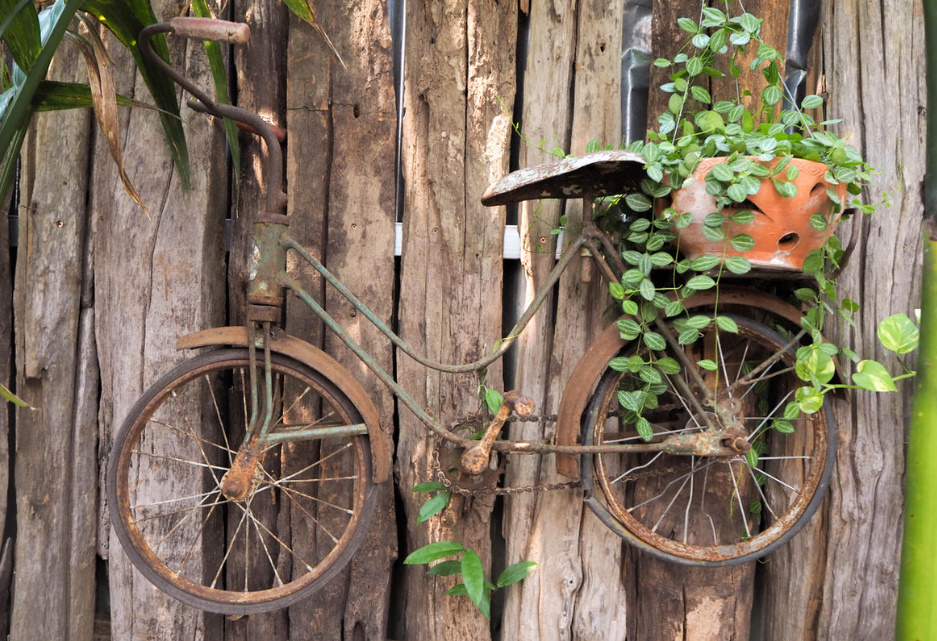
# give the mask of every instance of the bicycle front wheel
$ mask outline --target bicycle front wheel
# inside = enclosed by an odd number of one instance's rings
[[[254,409],[248,351],[240,347],[209,351],[179,365],[156,382],[135,405],[116,437],[108,469],[107,490],[112,523],[126,552],[138,569],[160,589],[190,606],[227,614],[247,614],[283,608],[326,584],[349,560],[362,539],[373,512],[376,495],[372,481],[367,436],[356,435],[331,438],[288,438],[271,442],[259,455],[246,497],[230,498],[222,491],[222,480],[236,459]],[[281,436],[313,428],[352,426],[362,423],[358,409],[322,374],[291,358],[272,354],[270,434]],[[264,415],[267,406],[263,364],[256,368],[258,411]]]
[[[738,334],[719,332],[712,323],[696,344],[683,348],[682,371],[663,375],[658,387],[659,395],[643,409],[643,437],[637,430],[639,417],[630,407],[649,384],[647,372],[606,370],[586,410],[586,444],[645,444],[674,443],[667,451],[601,453],[585,459],[584,487],[597,490],[589,500],[590,507],[617,534],[639,548],[670,561],[703,566],[729,565],[756,559],[784,544],[808,522],[823,498],[833,468],[835,435],[828,405],[811,414],[784,410],[802,384],[794,371],[794,345],[777,331],[782,320],[761,312],[756,317],[729,315],[738,327]],[[651,362],[652,357],[645,348],[633,347],[620,355]],[[730,442],[736,450],[716,449]],[[676,360],[678,356],[668,346],[667,355]],[[709,453],[699,443],[711,443]]]

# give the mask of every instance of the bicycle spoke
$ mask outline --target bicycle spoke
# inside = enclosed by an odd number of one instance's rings
[[[751,536],[751,533],[745,513],[745,509],[743,506],[739,487],[730,462],[725,462],[728,467],[735,491],[734,492],[738,502],[740,511],[740,516],[745,527],[746,535],[750,540]],[[741,464],[747,466],[747,463],[742,462]]]
[[[684,524],[683,543],[686,544],[689,530],[689,516],[693,498],[694,486],[694,475],[691,473],[690,480],[689,499],[685,510],[684,519]],[[691,471],[696,465],[696,456],[691,456]]]
[[[198,541],[201,540],[203,534],[206,526],[212,515],[216,506],[223,503],[212,503],[208,513],[203,520],[198,532],[194,535],[192,542],[187,550],[179,567],[178,572],[181,575],[188,560]]]
[[[235,451],[219,444],[190,433],[180,428],[160,420],[151,418],[149,422],[154,424],[176,432],[188,438],[191,438],[201,443],[218,449],[228,454],[229,456],[236,453]]]
[[[172,456],[152,453],[134,449],[132,453],[150,458],[162,460],[167,460],[176,462],[195,467],[205,468],[212,470],[227,471],[224,467],[199,462]]]
[[[795,493],[799,493],[800,489],[792,486],[782,481],[776,477],[770,474],[763,469],[759,469],[760,472],[770,479]]]
[[[263,548],[267,559],[274,574],[277,583],[282,586],[284,583],[278,572],[276,565],[273,560],[270,552],[264,540],[257,523],[256,519],[252,519],[256,531],[261,545]],[[245,580],[245,586],[246,584],[246,578]]]
[[[658,527],[686,486],[692,477],[694,472],[692,471],[687,475],[687,477],[677,490],[665,509],[651,529],[652,532],[656,532]]]
[[[301,557],[287,544],[278,537],[265,525],[256,519],[254,519],[255,523],[261,528],[282,547],[298,561],[305,565],[308,571],[313,571],[313,566],[309,564],[306,560]],[[243,507],[236,503],[234,504],[243,509]]]
[[[206,374],[204,379],[210,393],[213,405],[218,422],[219,428],[223,437],[228,454],[229,466],[233,463],[233,451],[231,448],[225,428],[225,423],[221,416],[221,412],[215,393],[214,388],[208,375]]]
[[[761,497],[764,504],[770,514],[777,520],[777,514],[773,510],[758,481],[753,469],[748,465],[749,470],[752,480]]]
[[[656,454],[651,460],[644,464],[632,468],[627,471],[616,478],[612,483],[614,485],[629,475],[646,468],[653,464],[656,461],[663,456],[664,453],[661,451]]]
[[[241,517],[235,530],[231,537],[231,542],[229,545],[209,586],[210,588],[214,588],[229,557],[234,548],[234,543],[237,539],[238,534],[246,519],[248,513],[244,512]],[[238,503],[233,503],[234,505],[238,505],[240,507]]]
[[[153,515],[134,519],[138,523],[156,519],[161,519],[194,510],[212,505],[221,505],[230,501],[229,499],[221,498],[220,492],[216,489],[201,495],[195,495],[178,499],[174,499],[148,504],[144,506],[132,506],[131,509],[136,511],[142,508],[147,508],[156,505],[166,504],[179,501],[185,498],[198,498],[201,496],[203,501],[218,491],[220,500],[216,501],[215,503],[209,504],[201,502],[193,506],[167,512],[162,512]]]
[[[721,343],[720,333],[716,332],[716,343],[720,362],[727,385],[726,391],[730,400],[733,396],[732,391],[732,387],[728,385],[729,378],[726,366],[726,362]]]

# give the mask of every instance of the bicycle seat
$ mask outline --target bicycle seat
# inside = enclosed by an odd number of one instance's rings
[[[637,189],[640,182],[645,176],[644,169],[646,162],[641,155],[630,151],[601,151],[515,171],[490,186],[482,198],[482,205],[491,206],[544,198],[568,198],[583,197],[588,187],[593,197],[621,194]]]

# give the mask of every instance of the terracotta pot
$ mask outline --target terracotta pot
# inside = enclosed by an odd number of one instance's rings
[[[723,242],[709,240],[702,235],[703,222],[707,215],[716,211],[715,198],[706,193],[705,177],[715,164],[725,162],[726,158],[709,158],[701,161],[693,174],[695,183],[673,193],[671,206],[679,213],[692,212],[692,222],[688,227],[676,230],[680,251],[688,258],[692,259],[704,254],[727,255],[741,255],[748,259],[754,268],[789,271],[801,271],[805,259],[810,251],[820,247],[835,230],[841,214],[833,216],[832,224],[825,230],[817,231],[809,220],[815,213],[822,213],[829,220],[834,206],[826,192],[831,185],[824,180],[828,168],[822,163],[798,159],[790,161],[800,169],[794,182],[798,193],[790,198],[780,195],[769,180],[764,180],[758,193],[736,207],[726,207],[721,213],[728,216],[738,211],[749,210],[756,216],[750,224],[730,224],[727,230],[729,238],[739,233],[747,233],[755,239],[755,246],[746,252],[740,252]],[[846,194],[846,184],[831,186],[843,202]],[[768,166],[773,166],[779,160],[773,160]],[[783,170],[779,176],[786,178]]]

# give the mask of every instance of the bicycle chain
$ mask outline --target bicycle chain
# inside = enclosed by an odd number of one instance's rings
[[[448,491],[464,496],[469,496],[473,497],[494,495],[498,496],[541,493],[579,487],[581,481],[575,481],[515,487],[487,487],[476,489],[465,488],[453,482],[441,467],[439,459],[439,446],[442,439],[437,436],[434,441],[431,457],[431,465],[435,478],[444,485]],[[529,416],[525,417],[513,415],[505,422],[554,422],[558,419],[555,415]],[[450,427],[450,431],[457,425],[468,423],[476,417],[468,417],[454,422]]]

